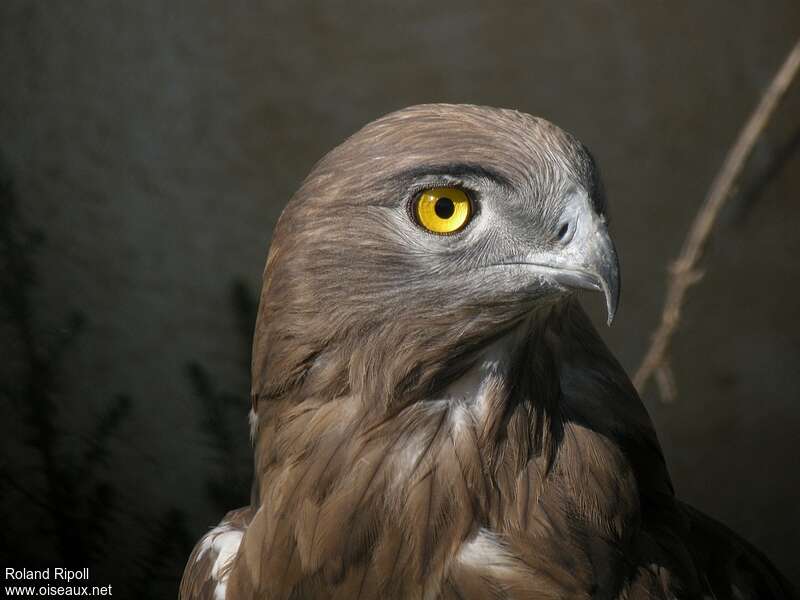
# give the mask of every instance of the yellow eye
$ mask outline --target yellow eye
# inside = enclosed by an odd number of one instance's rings
[[[424,190],[416,202],[416,216],[419,224],[433,233],[446,234],[455,232],[462,228],[468,221],[471,215],[472,209],[470,200],[466,193],[460,189],[451,187],[440,187]]]

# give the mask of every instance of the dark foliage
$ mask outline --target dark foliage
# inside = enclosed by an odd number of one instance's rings
[[[113,469],[132,469],[115,457],[115,446],[133,424],[131,417],[136,408],[134,400],[123,392],[104,404],[89,422],[78,429],[67,427],[61,417],[71,412],[71,403],[83,400],[70,396],[65,361],[90,323],[81,311],[72,311],[57,331],[43,326],[34,301],[38,281],[34,254],[44,240],[41,233],[27,225],[20,214],[13,183],[5,163],[0,160],[0,337],[3,353],[0,369],[0,416],[11,435],[0,436],[0,517],[5,531],[0,538],[0,563],[27,568],[54,566],[90,567],[91,577],[100,585],[112,584],[122,597],[175,597],[180,576],[193,542],[203,532],[190,532],[186,512],[174,507],[151,508],[141,504],[114,483]],[[238,394],[219,391],[204,367],[193,362],[188,369],[190,381],[200,404],[201,423],[211,456],[207,485],[211,502],[208,519],[210,525],[226,510],[246,503],[251,471],[247,440],[233,430],[235,418],[244,427],[248,403],[246,389]],[[252,296],[242,283],[233,285],[232,301],[237,322],[248,345],[255,311]],[[119,560],[119,553],[129,552],[130,561]]]
[[[209,499],[221,517],[227,511],[247,504],[252,472],[252,455],[242,428],[246,422],[249,405],[246,393],[220,390],[205,367],[195,362],[187,364],[187,376],[202,409],[200,427],[207,439],[209,448],[213,451],[212,475],[206,482]],[[242,369],[249,378],[250,339],[252,335],[256,310],[254,297],[243,282],[234,282],[231,291],[231,303],[243,341],[242,350]]]

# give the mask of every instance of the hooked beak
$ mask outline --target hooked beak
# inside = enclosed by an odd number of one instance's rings
[[[604,221],[597,217],[590,219],[566,246],[542,252],[537,252],[524,258],[502,263],[504,266],[517,265],[560,288],[571,289],[585,289],[602,292],[605,296],[608,326],[612,323],[618,308],[620,293],[620,279],[618,257]]]
[[[607,325],[611,325],[618,308],[620,293],[620,279],[618,257],[613,243],[604,224],[598,223],[591,235],[589,235],[575,255],[577,264],[552,265],[551,278],[562,287],[587,289],[602,292],[605,296],[607,312]]]

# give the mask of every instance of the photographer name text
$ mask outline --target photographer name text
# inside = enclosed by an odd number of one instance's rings
[[[89,579],[89,568],[73,570],[59,567],[54,568],[36,569],[17,569],[9,567],[5,569],[5,576],[6,580],[13,580],[28,581],[32,580],[41,581],[46,581],[55,580],[67,582],[74,581],[85,581]]]

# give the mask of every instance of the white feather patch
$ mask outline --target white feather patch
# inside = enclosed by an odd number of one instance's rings
[[[488,530],[482,528],[472,539],[462,544],[458,554],[458,559],[464,566],[499,575],[506,571],[514,568],[515,564],[514,558],[507,550],[495,534]]]
[[[488,411],[486,402],[488,388],[494,376],[505,367],[509,355],[511,340],[506,336],[487,347],[473,367],[460,378],[449,386],[445,393],[448,398],[452,400],[463,402],[475,416],[476,421],[482,422]],[[457,413],[453,415],[456,429],[465,422],[463,413]]]
[[[251,443],[255,443],[256,438],[258,431],[258,417],[256,412],[251,408],[249,414],[250,436]]]
[[[244,532],[232,528],[226,523],[213,529],[203,537],[196,561],[200,561],[208,552],[212,552],[214,561],[211,571],[211,576],[217,583],[214,596],[214,600],[224,600],[226,592],[228,574],[226,568],[230,562],[236,555]]]

